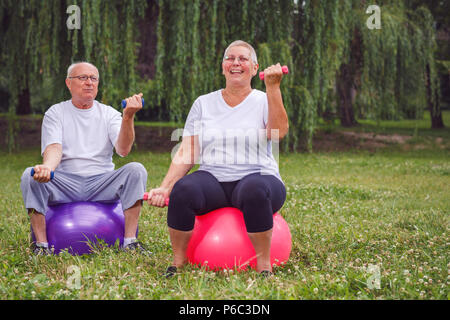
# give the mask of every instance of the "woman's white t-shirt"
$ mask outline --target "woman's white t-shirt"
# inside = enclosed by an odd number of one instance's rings
[[[84,176],[90,176],[107,172],[114,170],[114,164],[112,161],[113,150],[119,134],[122,121],[121,113],[109,106],[102,104],[95,100],[92,107],[88,109],[81,109],[74,106],[71,99],[51,106],[45,113],[42,126],[41,149],[42,155],[46,147],[51,144],[57,143],[62,145],[62,158],[57,170],[62,170],[66,172]]]
[[[231,107],[224,101],[221,89],[199,97],[196,99],[188,115],[184,129],[183,136],[199,136],[200,157],[199,161],[200,165],[199,170],[204,170],[210,172],[221,182],[237,181],[250,174],[255,173],[274,175],[282,181],[280,176],[277,162],[274,157],[272,150],[272,141],[267,139],[266,129],[268,118],[268,103],[266,93],[255,89],[237,106]],[[276,152],[278,157],[278,142]]]

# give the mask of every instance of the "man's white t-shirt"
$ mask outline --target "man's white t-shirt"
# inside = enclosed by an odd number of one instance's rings
[[[278,165],[272,153],[272,141],[267,139],[266,130],[268,118],[268,103],[266,93],[255,89],[237,106],[231,107],[224,101],[221,89],[199,97],[196,99],[188,115],[182,136],[198,136],[200,149],[199,170],[204,170],[210,172],[221,182],[237,181],[250,174],[255,173],[274,175],[282,181],[279,172]]]
[[[114,163],[112,162],[113,148],[116,143],[120,130],[122,120],[121,113],[109,106],[102,104],[95,100],[92,107],[88,109],[80,109],[74,106],[71,99],[51,106],[45,113],[42,126],[41,149],[42,155],[46,147],[51,144],[57,143],[62,145],[62,158],[60,163],[56,170],[61,170],[66,172],[84,176],[90,176],[108,172],[114,170]]]

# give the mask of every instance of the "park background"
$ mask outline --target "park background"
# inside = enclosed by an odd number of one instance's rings
[[[390,0],[366,1],[271,0],[149,1],[58,1],[0,0],[0,108],[1,148],[0,213],[0,297],[4,299],[387,299],[448,299],[448,227],[450,167],[449,154],[450,88],[450,1]],[[24,210],[19,187],[20,177],[25,167],[40,163],[40,124],[44,112],[53,104],[70,98],[64,83],[67,67],[74,61],[88,61],[98,66],[100,77],[98,100],[120,110],[120,100],[134,93],[143,92],[146,104],[136,117],[136,142],[132,154],[126,158],[114,157],[117,168],[130,161],[141,161],[149,172],[148,188],[158,186],[170,162],[170,152],[177,141],[170,141],[171,131],[181,127],[195,97],[225,87],[220,65],[224,50],[231,41],[239,39],[249,41],[256,49],[261,70],[276,62],[288,65],[291,72],[283,78],[282,93],[290,124],[289,135],[281,141],[279,166],[289,194],[281,213],[290,226],[293,240],[291,257],[287,265],[277,270],[273,279],[264,282],[253,273],[213,272],[194,268],[170,281],[162,279],[160,274],[170,262],[170,244],[166,230],[164,210],[144,206],[140,226],[140,236],[154,251],[154,258],[131,256],[106,248],[90,256],[74,257],[67,254],[42,261],[29,257],[29,222]],[[74,11],[67,12],[71,4],[79,7],[81,16],[79,29],[69,27]],[[80,286],[68,286],[74,264],[81,270]],[[366,12],[372,4],[379,7],[380,28],[373,28],[375,11]],[[264,91],[264,84],[255,76],[251,86]]]

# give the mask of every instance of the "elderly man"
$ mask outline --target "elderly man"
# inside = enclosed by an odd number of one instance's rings
[[[142,93],[126,99],[127,105],[122,115],[114,109],[95,100],[98,91],[99,73],[95,65],[85,62],[71,64],[67,72],[66,84],[71,94],[72,99],[54,105],[47,110],[43,119],[41,148],[43,163],[26,169],[22,176],[21,185],[24,202],[30,216],[31,226],[36,238],[33,248],[34,255],[51,255],[46,235],[45,214],[49,204],[85,201],[111,202],[120,199],[125,217],[125,224],[123,249],[136,251],[146,254],[150,253],[135,237],[147,179],[146,169],[139,163],[131,162],[116,170],[112,161],[113,147],[122,158],[131,151],[134,140],[134,116],[142,107]],[[52,180],[51,171],[56,171]],[[32,168],[35,173],[31,176]]]

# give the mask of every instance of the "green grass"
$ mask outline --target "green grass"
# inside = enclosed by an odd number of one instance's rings
[[[24,210],[20,188],[20,177],[25,167],[41,162],[38,149],[14,154],[0,153],[0,277],[0,299],[445,299],[449,299],[449,285],[450,265],[448,257],[450,196],[450,150],[431,144],[426,148],[404,149],[394,145],[377,152],[363,152],[292,154],[280,156],[280,170],[287,187],[287,200],[280,213],[289,224],[292,236],[292,249],[290,258],[285,266],[275,268],[275,277],[262,280],[254,271],[242,272],[212,272],[188,266],[184,272],[168,280],[160,276],[171,261],[171,248],[166,225],[166,210],[144,205],[139,226],[139,237],[155,254],[151,257],[126,254],[111,248],[100,250],[91,255],[73,256],[66,253],[59,256],[33,258],[29,248],[30,234],[29,219]],[[117,168],[131,161],[138,161],[144,164],[149,173],[148,188],[159,186],[170,161],[170,153],[134,152],[126,158],[114,157]],[[417,124],[412,122],[392,123],[386,122],[383,129],[389,133],[411,132]],[[74,265],[80,276],[80,288],[72,285]],[[421,123],[419,132],[425,131],[422,142],[437,137],[426,135],[426,125]],[[380,282],[373,285],[370,281],[375,275],[373,267],[378,268]],[[448,146],[448,129],[438,131]],[[370,130],[371,123],[366,123],[359,130]]]
[[[384,121],[366,120],[358,119],[359,126],[348,128],[342,128],[339,124],[339,120],[335,119],[332,123],[326,123],[321,119],[319,119],[318,128],[320,130],[333,131],[337,130],[363,132],[371,132],[379,134],[392,134],[409,135],[417,137],[442,137],[450,140],[450,111],[443,111],[442,113],[444,125],[446,125],[446,128],[438,130],[431,129],[430,113],[426,111],[422,119],[414,120]]]

